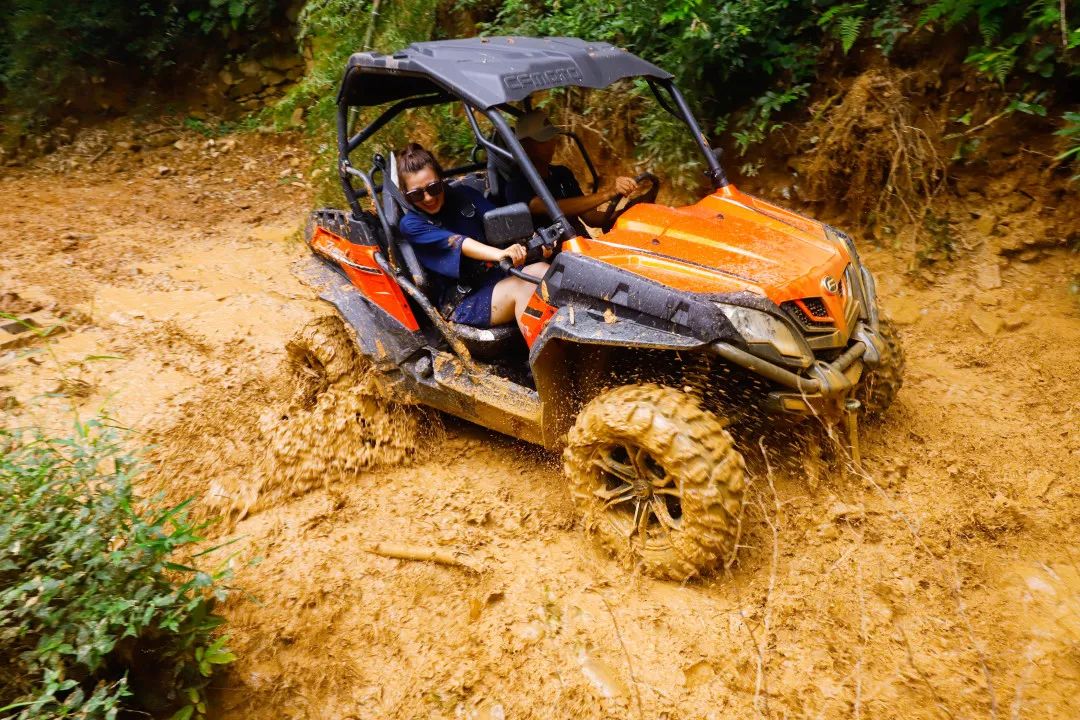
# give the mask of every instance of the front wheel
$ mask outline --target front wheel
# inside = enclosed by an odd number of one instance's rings
[[[582,410],[568,436],[568,445],[564,453],[564,467],[573,501],[583,516],[587,530],[594,532],[605,545],[619,553],[628,552],[650,575],[679,580],[710,571],[734,551],[742,508],[745,479],[745,463],[719,418],[701,407],[696,397],[675,389],[650,383],[615,388],[596,397]]]
[[[883,351],[880,365],[864,374],[856,391],[856,398],[860,400],[868,418],[879,419],[893,402],[902,385],[905,366],[905,355],[899,339],[896,327],[890,320],[883,318],[879,321],[878,333],[883,341]]]

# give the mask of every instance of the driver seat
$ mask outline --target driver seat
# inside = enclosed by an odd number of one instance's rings
[[[452,322],[448,322],[456,337],[460,339],[473,357],[479,360],[490,361],[508,358],[525,348],[524,340],[516,324],[512,322],[487,328],[483,328]]]

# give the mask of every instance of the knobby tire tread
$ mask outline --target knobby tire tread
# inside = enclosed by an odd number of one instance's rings
[[[697,398],[677,389],[649,383],[619,387],[602,393],[584,407],[570,431],[563,464],[572,499],[582,513],[586,529],[595,534],[604,545],[621,555],[629,551],[649,575],[681,581],[712,570],[731,553],[736,541],[736,533],[745,487],[745,463],[718,416],[702,408]],[[601,501],[593,494],[600,480],[591,460],[598,448],[613,442],[628,442],[645,449],[672,476],[680,489],[682,517],[680,529],[669,533],[666,543],[641,542],[636,533],[629,539],[619,534],[607,517]]]

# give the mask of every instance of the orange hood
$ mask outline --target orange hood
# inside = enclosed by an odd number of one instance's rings
[[[778,304],[795,298],[822,296],[821,283],[826,274],[839,281],[850,259],[845,248],[827,238],[822,224],[782,209],[741,192],[729,185],[695,204],[679,208],[640,204],[624,214],[610,232],[596,239],[578,238],[566,245],[571,252],[579,252],[675,288],[696,293],[723,293],[747,291],[768,297]]]

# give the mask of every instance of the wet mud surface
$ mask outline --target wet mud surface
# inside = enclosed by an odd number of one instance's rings
[[[194,136],[187,145],[127,156],[73,148],[0,177],[6,203],[0,214],[0,288],[10,312],[48,312],[65,319],[66,331],[49,345],[0,351],[0,405],[6,425],[38,424],[59,430],[102,409],[152,446],[148,484],[175,499],[198,496],[197,512],[225,517],[214,532],[234,538],[235,593],[223,610],[239,661],[216,682],[217,718],[712,718],[745,717],[1066,718],[1080,716],[1080,494],[1079,373],[1080,313],[1068,287],[1076,258],[1052,249],[1025,260],[995,255],[974,226],[961,228],[969,251],[929,281],[908,274],[907,259],[867,247],[885,307],[898,322],[908,358],[906,384],[881,424],[863,429],[864,476],[844,475],[794,454],[785,438],[767,439],[770,473],[755,447],[746,447],[750,499],[739,559],[727,572],[685,584],[657,581],[630,570],[587,539],[573,513],[557,456],[450,418],[382,405],[371,386],[330,382],[314,399],[285,346],[306,323],[328,313],[288,271],[304,250],[297,237],[309,200],[297,139],[245,135],[224,154]],[[366,550],[381,541],[467,552],[476,569],[385,558]]]

